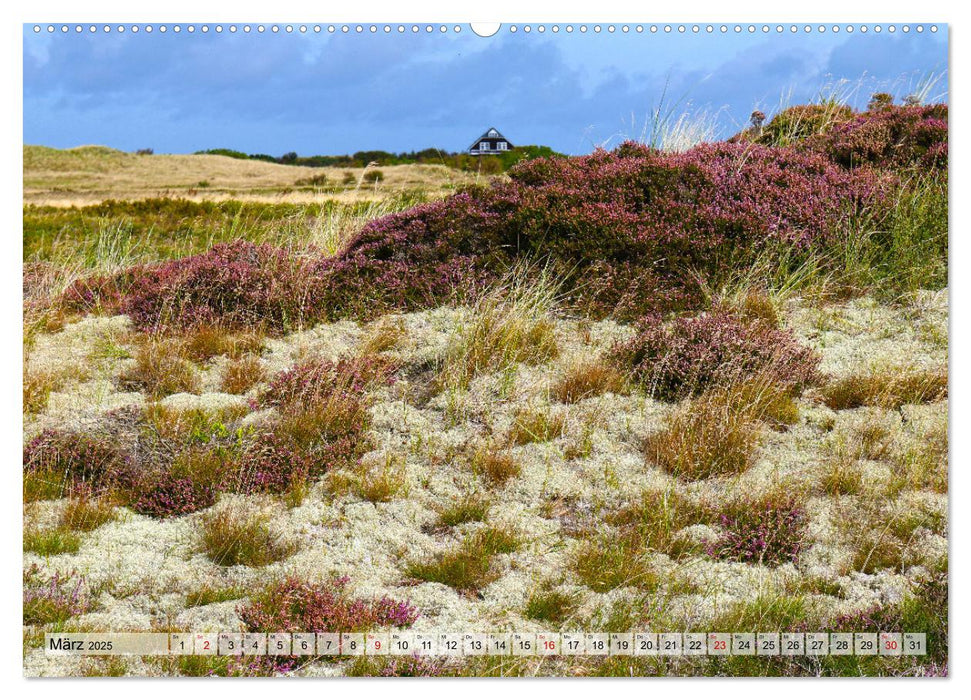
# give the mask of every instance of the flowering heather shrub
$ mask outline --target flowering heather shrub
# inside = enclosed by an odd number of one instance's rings
[[[312,294],[314,276],[306,273],[312,260],[299,258],[280,248],[241,241],[217,244],[207,252],[158,264],[133,267],[111,278],[78,281],[64,296],[68,303],[82,310],[98,304],[113,306],[130,317],[141,330],[153,330],[171,326],[189,328],[207,325],[244,329],[265,328],[278,331],[299,324],[305,319]]]
[[[509,179],[369,222],[338,257],[296,256],[290,251],[238,241],[217,245],[206,253],[155,265],[132,268],[107,280],[87,280],[70,289],[65,300],[87,309],[100,302],[130,315],[141,329],[218,323],[223,327],[261,327],[278,332],[303,323],[349,316],[376,317],[391,309],[412,310],[465,300],[496,280],[520,258],[548,260],[563,276],[567,294],[593,314],[634,318],[648,310],[697,307],[702,297],[690,272],[706,277],[723,275],[770,240],[810,249],[831,239],[838,220],[863,207],[880,218],[884,184],[872,172],[841,170],[820,154],[744,143],[703,144],[682,153],[666,153],[628,142],[612,152],[600,151],[578,158],[531,158],[511,169]]]
[[[345,676],[356,677],[437,677],[451,674],[453,670],[446,666],[444,660],[413,655],[397,657],[358,657],[355,661],[345,672]]]
[[[835,126],[825,134],[808,140],[805,146],[826,156],[835,163],[846,168],[868,165],[884,168],[905,168],[910,167],[931,168],[946,172],[948,161],[948,106],[943,104],[924,106],[885,106],[861,114]]]
[[[23,609],[23,625],[41,625],[55,623],[62,623],[71,618],[85,613],[92,607],[83,577],[76,578],[73,572],[63,575],[57,572],[46,582],[39,581],[41,576],[39,567],[34,563],[24,574]]]
[[[389,381],[393,365],[386,360],[377,358],[357,358],[334,363],[314,359],[277,374],[257,402],[278,409],[271,431],[257,436],[242,456],[241,481],[237,488],[243,492],[258,491],[280,493],[309,478],[315,478],[333,469],[351,464],[367,451],[367,430],[370,420],[364,395],[365,390],[374,384]]]
[[[304,632],[364,631],[379,627],[406,627],[414,622],[419,614],[415,606],[386,597],[371,601],[349,598],[344,590],[349,580],[346,576],[336,579],[327,584],[316,586],[292,576],[270,586],[252,597],[249,604],[236,609],[247,630],[254,632]]]
[[[611,153],[603,151],[574,159],[530,159],[510,171],[510,181],[466,192],[369,223],[341,257],[320,265],[322,310],[330,316],[377,314],[390,307],[409,309],[443,304],[492,279],[519,257],[547,258],[567,271],[566,282],[570,295],[595,311],[630,316],[647,308],[695,305],[698,295],[685,271],[693,269],[704,275],[722,274],[767,239],[809,247],[828,240],[838,219],[864,204],[876,209],[882,198],[879,183],[870,173],[841,171],[819,155],[748,144],[705,144],[680,154],[663,153],[628,142]]]
[[[635,380],[649,388],[653,395],[662,400],[676,400],[701,393],[709,388],[728,385],[745,378],[757,375],[778,380],[795,391],[803,386],[817,381],[820,358],[809,348],[802,346],[789,331],[777,329],[760,320],[745,320],[727,312],[715,311],[692,317],[682,317],[663,325],[656,316],[642,320],[643,330],[632,339],[615,347],[611,354],[613,360],[630,370]]]
[[[166,470],[151,475],[147,475],[133,484],[131,496],[131,507],[135,512],[159,518],[180,516],[199,511],[214,504],[216,499],[216,491],[209,485],[195,480],[187,476],[177,476]]]
[[[233,490],[242,493],[284,493],[313,474],[318,474],[328,470],[330,462],[318,455],[316,459],[290,442],[271,432],[266,432],[256,435],[242,456],[238,482],[233,485]]]
[[[126,465],[125,457],[113,446],[103,440],[71,432],[48,429],[31,440],[23,449],[23,468],[27,474],[60,482],[60,495],[97,492],[111,485]]]
[[[706,543],[706,554],[717,559],[769,565],[777,565],[797,560],[804,546],[803,541],[808,520],[805,509],[792,498],[783,498],[777,502],[770,500],[757,504],[745,503],[720,516],[719,524],[725,532],[720,539]]]

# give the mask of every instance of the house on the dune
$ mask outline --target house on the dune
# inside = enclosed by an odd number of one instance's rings
[[[492,127],[476,140],[470,147],[468,151],[470,155],[497,155],[515,148],[498,130]]]

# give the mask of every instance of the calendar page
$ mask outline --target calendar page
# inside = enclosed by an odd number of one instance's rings
[[[568,22],[551,13],[529,22],[383,21],[328,21],[323,5],[301,21],[227,22],[83,21],[83,4],[68,17],[40,16],[23,24],[23,673],[27,676],[227,677],[946,676],[948,672],[948,240],[949,26],[932,22],[651,22],[644,7],[630,21]]]

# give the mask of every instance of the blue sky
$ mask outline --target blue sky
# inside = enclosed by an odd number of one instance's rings
[[[24,28],[24,143],[63,147],[98,143],[125,150],[153,147],[157,153],[182,153],[220,147],[263,153],[337,154],[370,149],[401,151],[433,147],[461,151],[489,126],[497,127],[515,144],[540,143],[565,153],[582,153],[638,135],[662,96],[669,110],[709,110],[728,136],[757,107],[770,115],[783,104],[811,100],[824,86],[840,80],[863,81],[856,98],[861,103],[878,88],[904,96],[925,76],[947,70],[947,27],[935,33],[789,33],[685,33],[530,33],[501,31],[490,39],[476,36],[465,27],[461,33],[306,33],[145,33],[34,33],[30,24]],[[931,94],[940,97],[946,90],[946,77]]]

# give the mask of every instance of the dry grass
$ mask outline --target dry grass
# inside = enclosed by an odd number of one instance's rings
[[[902,405],[932,403],[946,399],[948,390],[948,369],[921,370],[903,367],[875,369],[868,373],[854,374],[832,382],[821,390],[826,405],[835,410],[849,409],[864,406],[877,406],[898,410]]]
[[[474,378],[482,374],[507,371],[519,363],[538,364],[554,358],[558,352],[552,315],[557,301],[558,287],[549,270],[534,271],[523,265],[510,271],[501,283],[481,296],[470,312],[470,320],[460,327],[444,361],[439,381],[445,387],[465,389]]]
[[[869,415],[864,417],[859,421],[833,436],[828,446],[835,459],[845,463],[852,463],[858,460],[883,461],[891,458],[894,454],[895,438],[893,432],[887,422],[874,415]]]
[[[31,552],[44,557],[62,554],[74,554],[80,549],[81,539],[77,532],[61,525],[53,528],[25,528],[23,535],[23,552]]]
[[[710,518],[710,510],[688,499],[673,488],[665,491],[645,492],[634,502],[609,515],[608,522],[621,528],[626,541],[641,550],[653,550],[676,558],[698,550],[695,544],[679,535],[682,529],[694,524],[707,522]]]
[[[200,408],[182,409],[169,407],[154,403],[146,407],[144,411],[145,424],[152,433],[163,441],[173,444],[194,444],[207,443],[214,437],[226,437],[230,433],[229,424],[246,414],[248,410],[245,406],[227,407],[220,410],[205,410]]]
[[[649,437],[646,442],[647,459],[672,474],[693,480],[728,474],[738,474],[751,467],[762,430],[762,425],[737,409],[733,401],[723,392],[714,392],[682,405],[676,410],[663,429]]]
[[[862,471],[853,460],[834,458],[826,463],[820,481],[820,486],[825,494],[832,496],[847,495],[858,495],[863,489],[863,475]]]
[[[73,531],[88,532],[96,529],[114,519],[114,504],[109,497],[95,498],[82,496],[68,501],[61,515],[60,524],[63,527]]]
[[[401,319],[393,316],[385,316],[371,324],[358,349],[358,354],[365,357],[375,355],[395,349],[405,335],[405,328]]]
[[[50,394],[63,386],[64,380],[60,373],[47,370],[38,370],[25,366],[23,381],[23,413],[28,414],[36,414],[41,412],[46,408]]]
[[[143,391],[152,398],[156,399],[180,392],[197,393],[200,387],[200,382],[195,366],[188,358],[184,342],[178,338],[147,337],[138,347],[134,355],[135,362],[134,366],[125,371],[120,379],[124,387]]]
[[[499,486],[504,484],[510,479],[519,476],[522,470],[521,465],[509,454],[498,449],[492,445],[483,445],[476,449],[471,458],[471,465],[473,472],[479,475],[492,485]]]
[[[334,392],[312,403],[303,405],[297,404],[289,405],[280,411],[274,422],[274,432],[281,437],[297,445],[302,449],[309,450],[335,437],[350,434],[365,422],[367,411],[363,404],[355,398],[341,392]]]
[[[851,569],[869,574],[888,569],[902,573],[909,567],[918,564],[935,564],[924,560],[926,556],[917,540],[920,531],[927,530],[945,537],[947,533],[947,513],[902,507],[901,503],[887,502],[859,501],[849,504],[839,515],[839,521],[845,540],[855,552]]]
[[[918,433],[918,443],[894,455],[895,469],[892,476],[891,489],[900,491],[906,488],[919,489],[930,489],[938,493],[948,493],[948,467],[949,447],[948,424],[946,417]]]
[[[439,514],[438,527],[446,528],[470,522],[482,522],[486,520],[490,506],[489,500],[478,494],[470,493],[442,508]]]
[[[525,618],[548,623],[558,627],[573,617],[580,603],[580,598],[577,594],[560,591],[552,589],[534,591],[530,596],[522,613]]]
[[[752,464],[765,424],[783,427],[798,421],[798,410],[788,390],[769,379],[756,377],[726,388],[713,390],[692,401],[681,404],[674,412],[663,429],[650,436],[645,443],[648,459],[670,473],[693,480],[728,474],[738,474],[748,469]]]
[[[66,150],[24,145],[24,202],[68,206],[91,204],[110,199],[142,199],[161,196],[178,197],[195,200],[221,201],[229,199],[299,203],[319,201],[320,193],[312,188],[295,186],[296,181],[325,175],[330,182],[341,182],[344,171],[353,173],[350,185],[338,192],[328,193],[328,197],[345,201],[377,200],[385,192],[420,189],[428,196],[443,196],[457,184],[472,182],[472,175],[437,165],[403,165],[382,167],[383,178],[379,189],[358,186],[363,174],[363,168],[316,168],[286,165],[212,155],[163,155],[140,156],[99,146],[88,146]]]
[[[204,325],[195,328],[186,334],[184,345],[186,357],[197,362],[204,362],[218,356],[226,356],[231,359],[238,359],[246,355],[259,354],[262,348],[264,338],[263,334],[257,331],[243,332],[234,332],[212,325]]]
[[[381,503],[388,502],[399,496],[404,497],[407,493],[407,471],[405,465],[401,463],[392,455],[388,454],[380,464],[367,464],[362,462],[359,475],[353,490],[360,497],[372,503]]]
[[[574,361],[567,366],[562,375],[554,384],[551,391],[552,396],[558,401],[564,403],[575,403],[587,398],[608,393],[621,393],[625,387],[624,377],[616,368],[597,358],[582,358]]]
[[[38,501],[61,499],[64,495],[66,487],[65,480],[63,473],[57,473],[49,471],[37,471],[32,470],[23,472],[23,482],[22,486],[24,504]]]
[[[253,511],[248,512],[235,508],[220,508],[212,510],[203,516],[201,523],[201,541],[203,553],[219,566],[242,566],[260,567],[282,560],[292,555],[296,549],[294,544],[286,541],[270,529],[268,515]]]
[[[254,355],[247,355],[237,359],[233,360],[225,366],[220,381],[220,391],[231,394],[244,394],[267,377],[260,358]]]

